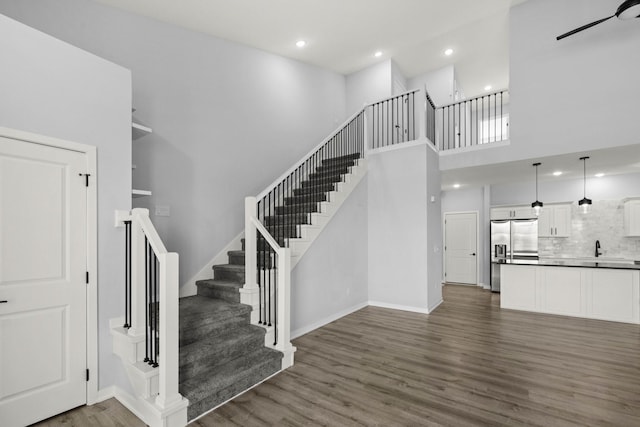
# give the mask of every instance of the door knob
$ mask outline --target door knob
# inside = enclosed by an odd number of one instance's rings
[[[475,256],[476,256],[476,253],[473,253],[470,255]]]
[[[8,301],[6,300],[0,300],[0,304],[4,303],[8,303]]]

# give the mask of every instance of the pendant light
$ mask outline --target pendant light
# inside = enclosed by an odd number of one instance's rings
[[[538,162],[539,163],[532,163],[535,168],[535,173],[536,177],[535,181],[536,185],[536,201],[531,204],[532,207],[536,216],[538,216],[542,207],[543,207],[543,203],[538,200],[538,167],[542,164]]]
[[[589,212],[592,204],[592,200],[587,198],[586,197],[586,161],[590,157],[586,156],[579,159],[583,161],[583,176],[584,182],[583,180],[584,186],[583,199],[582,199],[578,201],[578,205],[582,208],[582,212],[586,214],[587,213]]]

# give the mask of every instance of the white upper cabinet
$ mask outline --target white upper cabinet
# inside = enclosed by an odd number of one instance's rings
[[[625,236],[640,236],[640,198],[631,198],[623,200],[624,206],[624,232]]]
[[[516,206],[503,206],[491,208],[490,212],[491,220],[498,220],[521,219],[528,219],[535,218],[535,215],[530,205],[518,205]]]
[[[538,237],[569,237],[571,228],[571,204],[558,204],[556,205],[546,205],[542,208],[538,218]]]

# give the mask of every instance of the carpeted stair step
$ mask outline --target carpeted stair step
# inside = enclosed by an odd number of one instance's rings
[[[179,364],[179,382],[182,383],[206,371],[222,366],[232,360],[255,351],[264,347],[265,329],[255,325],[245,324],[233,328],[229,328],[220,334],[212,334],[202,339],[180,347]]]
[[[235,281],[244,284],[245,280],[245,270],[244,265],[223,264],[225,265],[214,265],[213,268],[214,275],[214,279],[225,281]]]
[[[196,286],[198,287],[198,294],[204,297],[221,299],[221,300],[232,303],[240,303],[240,295],[239,290],[244,284],[244,279],[242,282],[217,279],[208,279],[206,280],[201,280],[196,282]],[[244,269],[244,264],[242,266]]]
[[[322,172],[318,172],[310,173],[307,180],[312,181],[317,181],[336,182],[341,180],[341,176],[348,173],[347,167],[340,169],[336,169]]]
[[[186,345],[213,334],[218,334],[230,328],[235,328],[241,325],[247,325],[250,321],[251,307],[247,305],[243,305],[235,303],[230,303],[222,300],[210,298],[203,296],[197,295],[188,297],[180,298],[179,303],[179,339],[180,345]]]
[[[287,225],[282,225],[274,226],[276,225],[267,226],[267,230],[269,231],[272,236],[279,238],[285,237],[286,238],[296,238],[300,237],[300,230],[298,226],[294,224]]]
[[[351,154],[325,159],[322,162],[323,165],[334,164],[338,164],[355,160],[359,159],[361,157],[360,153],[354,153],[352,154]]]
[[[275,206],[275,212],[277,216],[282,214],[286,215],[290,214],[311,213],[319,211],[318,203],[306,203],[301,205]]]
[[[240,265],[245,265],[245,254],[244,250],[235,250],[233,251],[229,251],[227,252],[229,263],[229,264]]]
[[[337,163],[333,163],[323,164],[315,168],[315,172],[321,172],[338,170],[342,170],[346,169],[355,165],[355,160],[345,160]]]
[[[294,189],[293,192],[295,196],[308,194],[323,193],[329,192],[335,190],[335,183],[327,183],[323,184],[314,186],[308,186]]]
[[[232,360],[225,364],[203,372],[198,377],[187,380],[180,384],[180,393],[189,400],[190,404],[188,408],[188,419],[193,419],[205,412],[217,406],[279,371],[281,366],[282,353],[268,348],[262,348],[243,356]]]
[[[297,213],[295,214],[280,215],[268,216],[264,218],[264,222],[265,226],[276,225],[287,223],[304,224],[308,224],[310,221],[309,214],[305,213]]]
[[[327,199],[326,193],[322,193],[306,194],[295,196],[285,197],[284,199],[285,205],[296,205],[308,203],[315,203],[320,202],[328,200]]]
[[[343,181],[343,175],[335,175],[328,178],[315,178],[306,180],[301,182],[302,188],[322,186],[320,185],[335,184]]]

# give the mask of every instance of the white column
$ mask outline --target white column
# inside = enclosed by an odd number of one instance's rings
[[[276,349],[284,353],[282,364],[282,369],[285,369],[293,365],[293,354],[296,348],[291,345],[290,336],[291,322],[290,324],[291,312],[290,296],[291,286],[291,253],[289,248],[283,248],[278,255],[277,300],[277,340]]]
[[[422,140],[426,139],[426,126],[427,102],[426,95],[419,89],[414,96],[416,99],[416,106],[415,110],[417,111],[418,119],[418,140]]]

